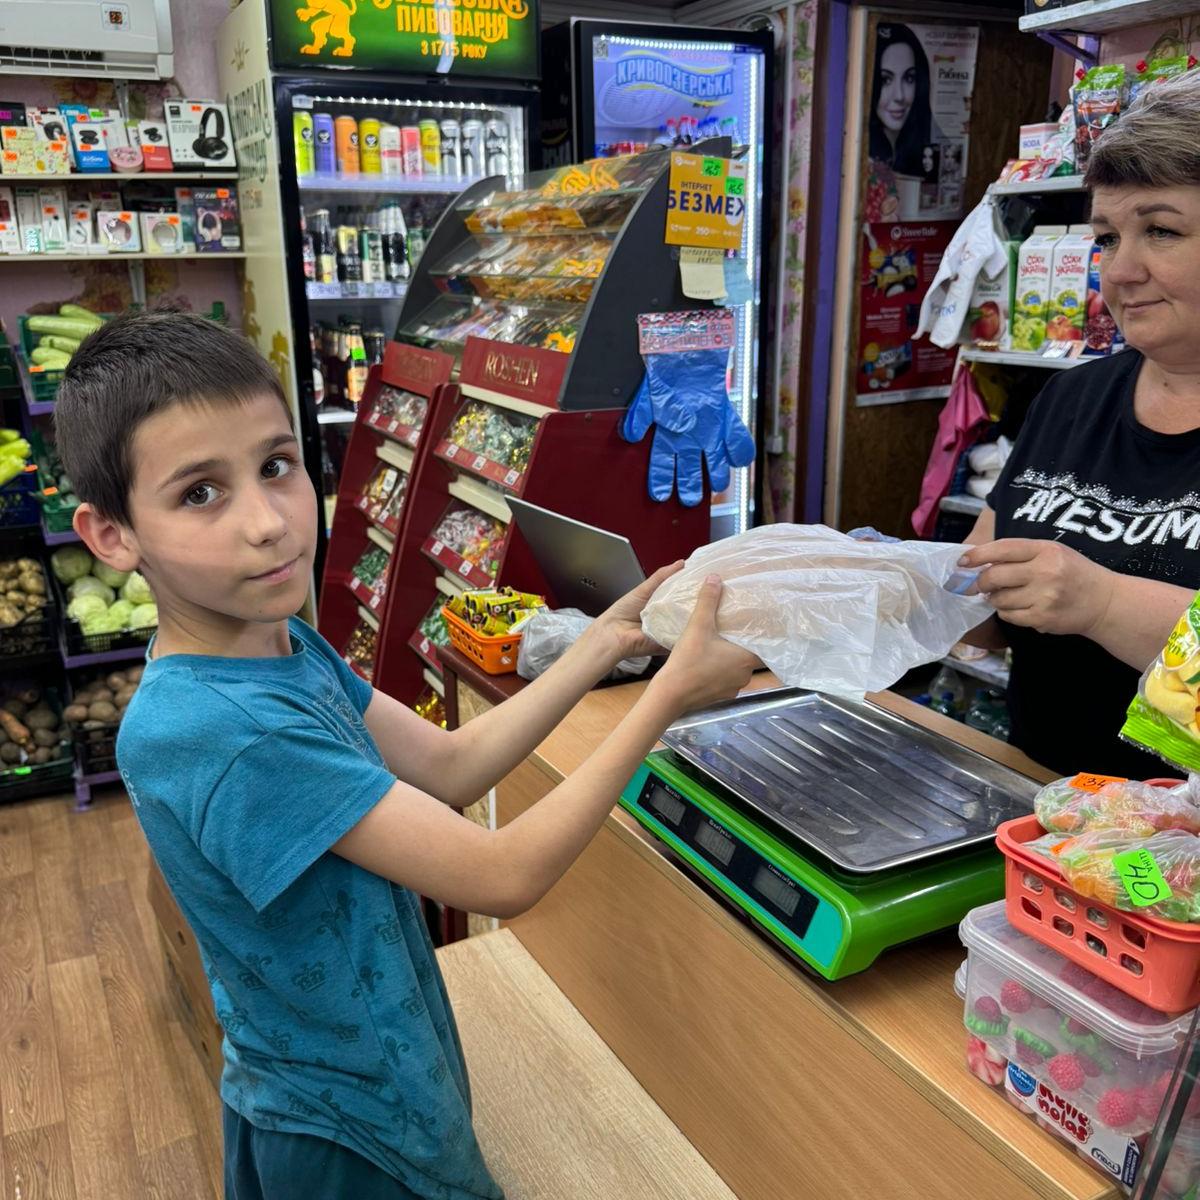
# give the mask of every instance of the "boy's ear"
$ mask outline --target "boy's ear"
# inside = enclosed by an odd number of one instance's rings
[[[98,559],[117,571],[128,572],[138,569],[140,561],[140,553],[132,530],[102,515],[91,505],[85,502],[78,506],[73,521],[74,528],[90,552]]]

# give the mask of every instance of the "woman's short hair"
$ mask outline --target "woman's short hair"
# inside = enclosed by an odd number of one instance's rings
[[[1194,69],[1181,76],[1145,87],[1126,112],[1111,126],[1102,132],[1093,147],[1084,178],[1086,188],[1127,186],[1157,188],[1200,184],[1200,69]]]

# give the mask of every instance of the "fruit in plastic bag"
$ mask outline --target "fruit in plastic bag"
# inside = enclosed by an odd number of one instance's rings
[[[1074,835],[1101,829],[1119,829],[1131,836],[1148,837],[1159,831],[1174,829],[1200,834],[1200,810],[1193,802],[1193,794],[1189,784],[1181,784],[1175,788],[1164,788],[1136,781],[1112,780],[1097,788],[1091,785],[1081,786],[1077,777],[1055,780],[1042,788],[1035,799],[1035,812],[1041,825],[1048,831]]]

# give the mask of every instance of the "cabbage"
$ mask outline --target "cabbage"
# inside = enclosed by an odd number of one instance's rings
[[[94,576],[113,589],[120,589],[129,577],[129,572],[118,571],[102,562],[96,561],[91,572]]]
[[[54,551],[51,557],[51,565],[56,578],[65,585],[89,574],[94,561],[91,555],[80,545],[66,545]]]
[[[73,581],[68,590],[68,597],[73,600],[82,595],[91,594],[99,596],[103,601],[106,608],[113,603],[116,597],[113,589],[92,575],[85,575]]]
[[[135,605],[140,605],[154,602],[154,597],[144,577],[135,570],[129,576],[121,588],[121,596]]]
[[[123,628],[121,622],[113,617],[110,610],[106,609],[87,616],[80,622],[82,631],[85,635],[104,634],[118,632]]]
[[[67,607],[67,614],[71,619],[82,622],[85,618],[108,610],[103,598],[95,593],[84,593],[72,599]]]
[[[126,627],[130,629],[137,629],[158,625],[158,613],[156,603],[147,603],[136,606],[129,617]]]
[[[130,628],[130,618],[134,607],[128,600],[116,600],[110,607],[108,611],[120,621],[123,628]]]

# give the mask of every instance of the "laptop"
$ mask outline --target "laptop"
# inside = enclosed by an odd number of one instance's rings
[[[519,528],[560,607],[578,608],[591,617],[598,616],[619,599],[645,581],[646,576],[629,540],[624,537],[562,515],[514,497],[505,497],[515,524]]]

